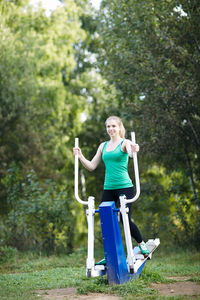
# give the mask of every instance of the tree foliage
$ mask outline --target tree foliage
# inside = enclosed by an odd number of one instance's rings
[[[131,129],[137,131],[136,137],[141,149],[139,155],[139,163],[141,178],[141,199],[135,206],[134,217],[146,238],[157,235],[166,240],[168,234],[181,244],[184,231],[192,244],[198,242],[199,224],[199,149],[200,145],[199,76],[199,8],[198,1],[174,0],[163,1],[103,0],[98,16],[94,14],[87,0],[61,1],[63,4],[49,14],[41,7],[33,7],[26,0],[14,1],[1,0],[0,5],[0,148],[0,200],[4,217],[1,223],[1,239],[8,245],[27,248],[37,245],[39,250],[45,249],[55,251],[64,247],[70,251],[74,245],[79,245],[87,233],[84,211],[73,199],[73,166],[74,160],[72,152],[74,137],[79,136],[81,149],[88,159],[92,158],[101,142],[108,139],[104,122],[109,115],[119,115],[123,119],[129,139]],[[104,168],[102,163],[92,175],[80,166],[82,179],[86,178],[86,191],[83,179],[80,184],[81,197],[94,196],[98,206],[103,185]],[[23,244],[19,237],[23,235]],[[133,174],[132,165],[129,173]]]
[[[34,9],[24,2],[4,1],[0,5],[1,21],[0,64],[0,97],[1,101],[0,122],[0,177],[6,176],[10,164],[13,160],[26,171],[32,168],[43,178],[52,178],[58,180],[63,172],[72,179],[71,173],[66,174],[73,160],[71,149],[74,135],[80,128],[80,114],[85,109],[87,97],[81,91],[85,85],[84,81],[90,79],[85,77],[85,73],[77,74],[76,69],[76,45],[85,39],[86,35],[81,26],[80,17],[81,11],[72,0],[65,6],[59,7],[48,16],[43,8]],[[4,190],[2,185],[2,199],[5,198]]]
[[[72,149],[74,140],[81,128],[81,115],[83,111],[87,111],[89,94],[95,82],[87,48],[91,44],[89,30],[85,30],[83,24],[84,14],[83,7],[79,6],[73,1],[68,1],[49,14],[41,7],[34,7],[29,5],[28,1],[11,1],[3,0],[0,4],[0,13],[1,23],[0,32],[1,38],[0,47],[0,154],[1,214],[4,214],[1,233],[7,232],[9,236],[1,236],[4,243],[20,245],[18,236],[22,235],[24,239],[22,245],[32,247],[31,238],[41,250],[44,246],[44,237],[48,230],[49,226],[56,229],[59,235],[69,230],[67,237],[72,245],[64,243],[68,251],[73,244],[73,231],[70,231],[71,224],[76,222],[82,212],[78,206],[73,208],[75,212],[65,222],[64,218],[72,209],[69,203],[74,201],[73,192],[73,158]],[[24,186],[23,183],[27,181],[32,169],[37,175],[37,181]],[[54,217],[53,213],[60,214],[60,226]],[[11,175],[14,165],[18,172]],[[63,197],[58,193],[67,190]],[[51,191],[56,182],[57,188]],[[15,238],[14,228],[18,230]],[[80,225],[80,232],[84,225]],[[81,233],[77,237],[77,241],[80,237]],[[10,180],[14,176],[14,181]],[[28,224],[25,229],[24,224]]]
[[[94,155],[98,142],[107,139],[104,133],[104,122],[107,116],[113,114],[121,116],[127,129],[128,137],[131,129],[136,131],[141,150],[139,156],[139,163],[142,182],[142,190],[141,199],[136,208],[136,219],[146,237],[159,234],[166,241],[165,231],[171,235],[172,239],[180,244],[184,242],[183,234],[187,232],[187,236],[193,244],[199,242],[199,170],[199,133],[200,125],[199,120],[200,114],[199,107],[199,25],[198,21],[199,9],[197,1],[190,2],[186,1],[114,1],[104,0],[99,15],[99,28],[100,44],[98,61],[97,65],[110,84],[114,85],[117,89],[114,102],[101,101],[100,105],[94,101],[95,110],[91,111],[90,115],[84,126],[84,136],[92,147],[89,157]],[[104,170],[100,167],[94,176],[89,177],[90,183],[89,190],[98,195],[102,185]],[[91,128],[96,133],[92,136],[87,130]],[[95,182],[98,190],[93,190]],[[151,171],[153,167],[155,172]],[[160,168],[163,170],[160,174]]]
[[[134,124],[141,139],[142,150],[148,158],[164,165],[168,170],[181,168],[191,181],[194,201],[199,205],[199,188],[198,184],[200,156],[199,157],[200,141],[199,137],[200,125],[199,70],[199,32],[200,26],[198,21],[199,9],[198,1],[145,1],[141,2],[135,1],[108,1],[104,0],[100,15],[100,33],[102,37],[102,47],[101,66],[107,76],[123,94],[123,100],[124,118],[131,120],[130,125]]]

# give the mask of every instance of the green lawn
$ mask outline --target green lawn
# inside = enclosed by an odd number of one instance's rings
[[[124,285],[112,286],[108,285],[106,276],[95,278],[86,278],[85,273],[85,267],[86,251],[82,249],[77,251],[71,255],[61,256],[39,257],[32,254],[18,254],[15,263],[9,264],[5,264],[0,267],[0,300],[23,300],[42,299],[34,291],[38,289],[50,289],[57,288],[76,287],[78,293],[99,292],[109,294],[119,295],[126,299],[135,299],[166,299],[166,297],[159,297],[155,290],[150,288],[150,283],[157,282],[169,282],[168,276],[190,276],[192,280],[200,283],[200,253],[193,251],[178,249],[166,249],[163,251],[161,245],[155,252],[151,261],[147,261],[142,274],[138,280],[133,280]],[[96,257],[100,259],[102,254],[100,250]],[[172,297],[169,299],[184,299],[186,298]]]

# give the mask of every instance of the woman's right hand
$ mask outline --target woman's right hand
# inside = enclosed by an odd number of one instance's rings
[[[74,147],[73,149],[73,153],[74,155],[78,155],[79,159],[82,154],[81,149],[78,147]]]
[[[73,150],[74,155],[78,155],[78,157],[80,160],[82,164],[87,170],[91,171],[95,170],[98,165],[99,164],[101,160],[101,156],[102,150],[104,143],[101,143],[101,144],[98,149],[97,152],[91,161],[87,160],[82,153],[81,149],[78,147],[74,147]]]

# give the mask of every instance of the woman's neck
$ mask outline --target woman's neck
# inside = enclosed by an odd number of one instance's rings
[[[114,136],[110,138],[110,142],[114,144],[117,143],[118,143],[123,139],[119,136]]]

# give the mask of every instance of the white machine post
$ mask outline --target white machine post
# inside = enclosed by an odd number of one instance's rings
[[[127,207],[126,206],[126,197],[127,196],[123,195],[119,197],[121,206],[120,207],[120,211],[122,216],[124,231],[126,245],[127,251],[127,262],[128,268],[130,273],[134,273],[134,265],[136,260],[133,252],[133,248],[131,236],[128,215],[129,208]]]
[[[86,263],[87,268],[86,273],[87,277],[91,277],[94,269],[95,264],[94,253],[94,224],[95,206],[95,198],[91,196],[88,199],[88,208],[86,211],[87,220],[88,224],[88,255]]]
[[[130,203],[135,201],[139,198],[140,194],[140,186],[139,173],[138,166],[137,153],[135,152],[133,152],[133,162],[134,168],[135,180],[136,188],[136,192],[135,196],[131,199],[127,199],[126,202],[126,203]],[[135,133],[136,132],[131,132],[131,139],[134,144],[136,144]]]
[[[75,183],[74,187],[75,197],[76,199],[80,204],[87,205],[86,214],[88,226],[88,250],[86,264],[86,273],[87,277],[94,277],[102,275],[105,275],[106,271],[105,266],[95,266],[94,251],[94,225],[95,205],[95,199],[93,196],[89,196],[87,201],[84,201],[80,199],[78,192],[79,180],[78,181],[79,176],[78,172],[79,164],[79,160],[78,155],[75,155],[75,175],[74,179]],[[79,139],[75,137],[75,147],[79,147]]]
[[[74,180],[75,184],[74,185],[74,191],[76,200],[81,204],[86,205],[88,205],[88,201],[84,201],[80,199],[78,192],[79,180],[78,181],[79,176],[78,172],[79,166],[79,160],[78,155],[75,155],[75,171],[74,176],[75,174]],[[79,147],[79,139],[77,138],[75,138],[75,146],[76,148]]]
[[[120,196],[120,202],[121,206],[120,209],[122,216],[124,229],[126,245],[127,249],[127,262],[128,268],[130,273],[137,273],[139,269],[143,266],[146,260],[151,258],[152,254],[153,251],[158,247],[160,243],[160,239],[159,238],[153,239],[149,239],[146,243],[150,251],[150,254],[146,257],[143,256],[140,251],[139,247],[132,248],[132,241],[129,222],[128,217],[128,209],[129,209],[126,205],[137,200],[140,194],[140,186],[139,175],[137,157],[137,153],[133,151],[133,158],[134,170],[135,178],[136,192],[135,196],[131,199],[126,199],[126,196]],[[131,136],[132,141],[134,144],[136,143],[135,138],[135,133],[133,132],[132,131]]]
[[[129,203],[133,202],[137,200],[140,194],[140,186],[139,175],[137,157],[137,153],[133,151],[133,160],[135,177],[136,189],[136,195],[131,199],[126,199],[125,195],[120,196],[120,211],[122,215],[124,231],[126,244],[127,250],[127,262],[130,274],[131,273],[133,273],[137,270],[134,270],[134,265],[136,261],[135,254],[134,256],[133,250],[132,241],[129,222],[128,215],[129,208],[125,206],[128,202]],[[134,144],[136,143],[135,138],[135,133],[131,131],[131,139]]]
[[[88,254],[86,264],[86,268],[87,268],[86,272],[88,277],[91,277],[92,269],[94,269],[94,263],[95,265],[94,256],[94,221],[95,207],[94,202],[95,198],[91,196],[88,199],[88,201],[84,201],[80,199],[78,192],[78,188],[79,182],[78,180],[79,176],[78,172],[79,164],[79,160],[78,155],[75,155],[75,183],[74,187],[75,197],[78,202],[84,205],[86,205],[89,207],[86,211],[87,220],[88,226]],[[79,147],[79,139],[75,137],[75,147]]]

